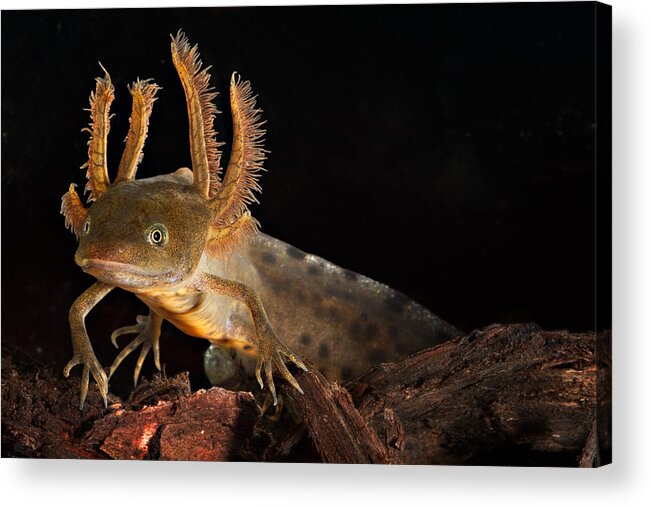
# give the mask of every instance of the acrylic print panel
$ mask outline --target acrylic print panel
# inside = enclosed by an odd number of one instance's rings
[[[610,462],[610,7],[590,2],[562,3],[37,11],[2,12],[2,233],[3,237],[2,380],[3,455],[9,457],[546,466],[592,467]],[[254,377],[259,363],[264,389]]]

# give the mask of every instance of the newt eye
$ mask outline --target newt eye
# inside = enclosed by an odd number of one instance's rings
[[[90,229],[90,217],[87,217],[83,224],[82,231],[83,235],[85,236],[89,233]]]
[[[147,228],[146,234],[146,238],[149,243],[156,246],[163,246],[167,243],[168,239],[168,233],[167,229],[164,225],[160,224],[154,224]]]

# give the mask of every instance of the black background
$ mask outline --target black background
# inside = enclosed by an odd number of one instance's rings
[[[267,233],[401,290],[465,331],[495,322],[534,321],[545,328],[583,331],[610,326],[607,315],[597,322],[595,312],[595,5],[587,3],[107,10],[2,12],[2,337],[61,368],[71,354],[67,315],[71,302],[94,281],[74,264],[75,240],[59,214],[60,198],[72,181],[83,187],[87,135],[79,130],[88,123],[88,96],[100,71],[98,60],[109,70],[117,91],[109,147],[109,165],[114,174],[126,134],[131,103],[125,86],[137,77],[152,78],[163,87],[156,102],[139,178],[190,166],[184,96],[169,55],[169,35],[182,28],[199,47],[205,64],[213,65],[213,83],[219,92],[219,140],[231,141],[227,97],[230,73],[236,70],[251,80],[268,124],[267,146],[271,151],[262,180],[261,205],[251,208]],[[88,316],[90,334],[101,362],[107,366],[115,355],[107,337],[114,328],[132,323],[142,307],[133,296],[116,290]],[[184,339],[167,325],[163,357],[169,369],[199,368],[205,341]],[[190,350],[197,359],[189,366],[165,347]]]

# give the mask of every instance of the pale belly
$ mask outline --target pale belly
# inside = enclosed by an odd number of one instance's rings
[[[207,339],[212,341],[224,339],[237,339],[248,342],[255,343],[254,329],[246,307],[242,304],[230,297],[217,294],[205,293],[179,295],[175,294],[156,296],[139,295],[138,297],[152,310],[186,334],[194,337]]]

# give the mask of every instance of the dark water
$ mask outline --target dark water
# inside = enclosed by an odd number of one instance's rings
[[[59,214],[60,198],[72,181],[82,186],[87,135],[79,130],[88,123],[87,100],[101,63],[109,70],[117,90],[109,149],[109,165],[114,175],[127,129],[131,104],[126,85],[137,77],[153,77],[163,87],[155,106],[139,177],[151,176],[189,164],[184,97],[169,55],[169,35],[181,28],[200,46],[204,62],[212,65],[220,110],[229,111],[226,99],[230,73],[235,70],[251,80],[268,123],[269,172],[262,175],[262,204],[251,207],[267,233],[397,288],[465,331],[495,322],[535,321],[544,328],[582,330],[610,327],[608,281],[599,296],[604,311],[595,316],[595,16],[593,3],[552,3],[544,4],[273,8],[162,9],[2,12],[2,334],[4,342],[17,343],[61,368],[71,353],[66,312],[74,298],[93,282],[73,262],[75,242]],[[115,353],[108,339],[111,329],[132,323],[141,307],[131,295],[115,292],[89,316],[89,331],[100,361],[108,365]],[[201,367],[202,341],[186,339],[167,327],[163,339],[163,360],[170,370]],[[609,182],[604,180],[598,190],[605,215],[599,225],[605,253],[598,260],[608,268]],[[228,114],[218,116],[220,140],[231,141]],[[165,354],[165,346],[182,352]]]

